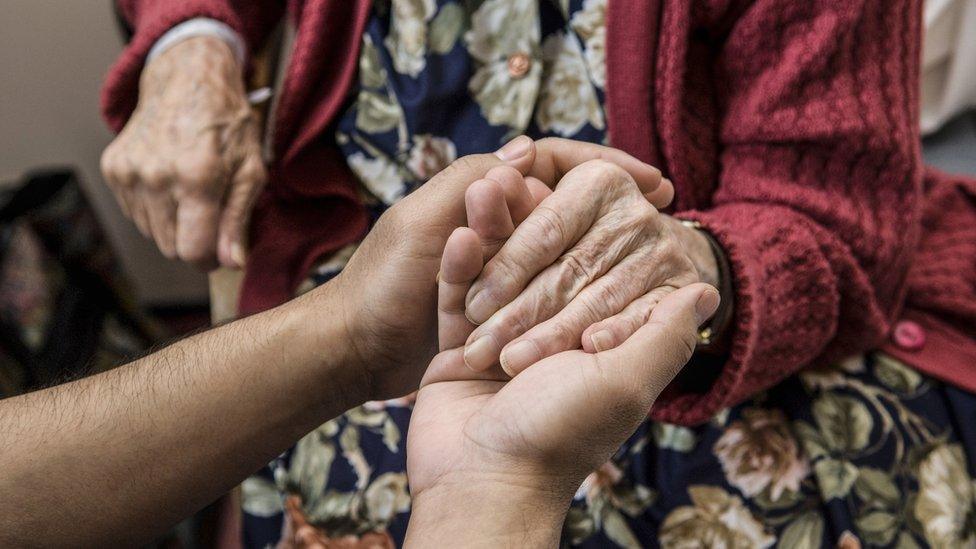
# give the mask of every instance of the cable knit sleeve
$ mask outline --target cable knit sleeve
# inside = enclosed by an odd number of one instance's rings
[[[877,348],[900,305],[911,254],[918,234],[921,167],[917,128],[917,101],[920,1],[916,0],[756,0],[743,8],[718,54],[715,75],[720,116],[718,185],[708,209],[678,213],[679,217],[697,219],[723,246],[733,271],[735,309],[732,324],[732,349],[713,382],[699,393],[673,389],[665,395],[652,414],[657,420],[695,424],[776,384],[806,366]]]
[[[282,16],[285,4],[284,0],[118,0],[119,12],[133,30],[133,36],[109,72],[102,90],[101,105],[103,116],[114,131],[120,131],[135,108],[138,97],[139,78],[148,53],[159,38],[175,25],[193,18],[204,17],[220,21],[228,25],[244,38],[250,52],[257,50]]]

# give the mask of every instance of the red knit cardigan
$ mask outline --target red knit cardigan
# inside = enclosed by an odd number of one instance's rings
[[[651,412],[654,419],[693,425],[779,382],[804,367],[881,347],[934,376],[976,391],[976,184],[935,174],[924,178],[917,131],[921,0],[610,0],[607,24],[607,117],[612,144],[662,168],[676,184],[675,215],[699,220],[725,248],[734,273],[733,349],[714,381],[700,393],[671,388]],[[258,311],[286,300],[315,259],[362,236],[367,219],[355,196],[355,181],[333,143],[330,130],[354,80],[362,31],[371,9],[369,0],[291,0],[288,7],[297,24],[296,47],[279,96],[271,182],[256,208],[252,230],[253,247],[242,298],[243,312]],[[239,31],[253,51],[283,15],[279,1],[189,0],[121,0],[122,11],[135,28],[134,38],[108,76],[103,95],[103,111],[112,128],[121,129],[136,104],[139,75],[149,48],[169,27],[188,18],[203,16],[219,19]]]

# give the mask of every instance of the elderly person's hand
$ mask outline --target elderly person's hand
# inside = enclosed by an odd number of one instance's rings
[[[658,395],[691,356],[698,325],[713,314],[719,303],[718,291],[704,284],[693,284],[662,298],[645,324],[617,348],[592,354],[571,350],[538,361],[511,380],[499,372],[474,372],[464,365],[461,345],[473,327],[463,315],[466,290],[484,265],[478,232],[460,227],[448,239],[442,260],[439,293],[441,353],[433,360],[421,384],[408,433],[407,468],[414,502],[407,540],[435,546],[475,541],[500,546],[556,546],[566,508],[585,475],[606,461],[644,418]]]
[[[555,190],[520,225],[487,265],[466,296],[466,315],[473,322],[480,325],[467,340],[464,359],[473,370],[484,370],[499,362],[507,374],[514,376],[531,364],[556,353],[581,347],[588,351],[603,351],[618,345],[645,324],[659,302],[672,291],[700,281],[718,285],[716,259],[705,236],[660,212],[642,196],[642,192],[628,172],[611,162],[596,160],[581,164],[566,173]]]
[[[334,291],[336,301],[344,303],[341,310],[322,306],[321,315],[343,315],[356,356],[349,360],[362,367],[365,377],[358,385],[368,389],[365,398],[373,400],[397,397],[414,391],[424,369],[436,352],[436,278],[445,242],[455,228],[469,224],[484,235],[491,235],[499,223],[491,212],[503,211],[512,225],[522,222],[563,175],[577,165],[601,158],[620,166],[637,188],[657,203],[666,203],[674,191],[669,182],[663,182],[658,170],[620,151],[601,146],[565,140],[545,140],[535,143],[524,136],[514,140],[494,154],[472,155],[460,159],[388,210],[378,221],[335,282],[307,295],[309,300]],[[466,215],[465,194],[473,184],[488,194],[474,201],[470,216]],[[488,242],[484,252],[488,257],[497,247]],[[489,212],[483,217],[478,212],[479,202]],[[498,243],[512,232],[503,228]],[[322,342],[322,349],[330,348],[328,342]],[[500,211],[493,207],[500,204],[506,205]]]
[[[266,172],[262,160],[260,131],[247,99],[242,79],[241,67],[226,43],[215,37],[194,37],[178,43],[149,62],[141,75],[138,105],[124,129],[105,151],[102,158],[102,172],[123,210],[136,224],[144,236],[152,238],[165,256],[193,263],[207,270],[218,265],[242,267],[245,261],[247,227],[251,209],[266,179]]]

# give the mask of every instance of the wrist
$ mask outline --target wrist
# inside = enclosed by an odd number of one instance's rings
[[[311,372],[312,386],[318,390],[324,387],[330,387],[329,393],[339,400],[343,410],[352,408],[369,400],[369,381],[363,363],[355,347],[355,334],[351,333],[344,317],[342,296],[332,283],[328,283],[293,300],[282,307],[297,335],[292,338],[292,343],[302,356],[296,363],[307,365]]]
[[[558,482],[550,486],[521,481],[513,482],[504,479],[482,480],[459,479],[444,480],[414,495],[406,544],[430,546],[487,546],[554,547],[558,545],[561,531],[573,492]]]
[[[697,227],[683,220],[667,216],[668,221],[676,237],[698,273],[700,281],[707,283],[717,288],[721,287],[719,265],[708,239]]]
[[[171,28],[154,43],[147,56],[147,62],[150,62],[167,50],[181,42],[196,37],[207,37],[221,40],[231,49],[239,65],[243,66],[246,56],[246,47],[243,39],[232,27],[220,21],[205,17],[198,17],[181,22]]]
[[[727,256],[715,237],[702,228],[698,221],[688,220],[680,220],[681,224],[688,234],[694,234],[707,248],[707,252],[698,248],[698,254],[705,255],[710,258],[705,268],[710,270],[714,280],[702,280],[711,284],[720,291],[721,303],[718,310],[700,334],[699,351],[712,355],[723,355],[727,353],[731,344],[728,329],[732,321],[732,316],[734,309],[734,292],[732,282],[731,268]]]
[[[140,98],[147,92],[160,91],[171,89],[167,84],[174,84],[178,86],[180,82],[200,81],[206,83],[219,82],[229,89],[240,89],[243,95],[243,78],[241,65],[231,47],[222,39],[212,36],[194,36],[173,44],[147,62],[142,72],[140,87]]]

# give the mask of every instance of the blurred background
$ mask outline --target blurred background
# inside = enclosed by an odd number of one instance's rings
[[[124,44],[110,0],[4,0],[4,15],[0,20],[0,62],[4,75],[0,83],[0,181],[10,186],[30,169],[55,165],[70,167],[76,171],[111,245],[132,282],[139,303],[151,307],[207,303],[207,276],[183,264],[166,260],[151,242],[143,238],[129,221],[124,218],[99,173],[99,156],[112,137],[100,116],[98,105],[101,81]]]

